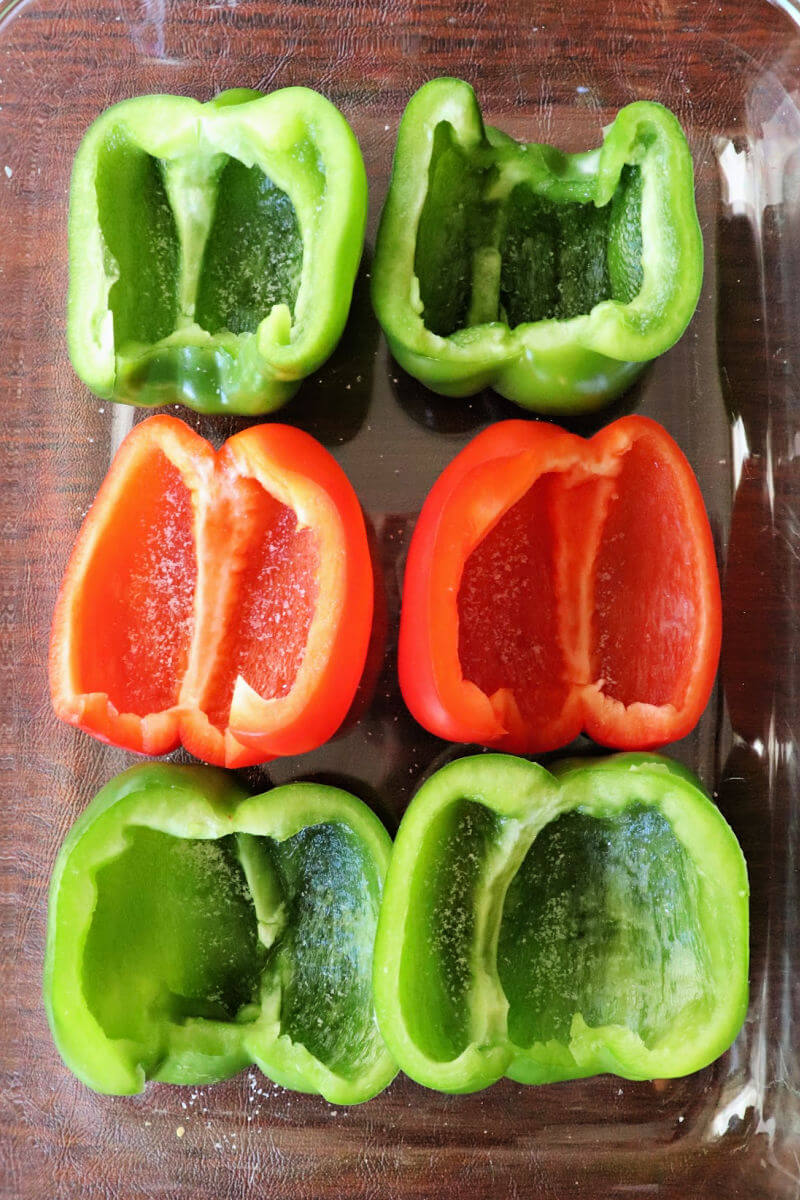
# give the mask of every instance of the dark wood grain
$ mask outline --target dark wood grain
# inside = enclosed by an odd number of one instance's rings
[[[2,765],[4,817],[0,834],[0,1068],[0,1195],[31,1200],[80,1197],[240,1200],[247,1195],[304,1200],[518,1197],[783,1198],[798,1195],[800,1175],[798,1033],[800,998],[798,727],[800,684],[800,396],[800,120],[796,110],[800,35],[788,16],[762,0],[603,0],[597,3],[367,0],[82,3],[33,0],[0,24],[0,392],[2,396]],[[752,1003],[747,1025],[733,1050],[710,1069],[684,1080],[635,1084],[608,1078],[531,1090],[506,1082],[471,1098],[438,1096],[400,1079],[380,1099],[348,1112],[274,1087],[255,1070],[210,1089],[150,1087],[141,1098],[103,1098],[86,1091],[62,1066],[49,1037],[39,995],[48,877],[65,830],[96,790],[132,758],[56,723],[46,693],[46,646],[53,601],[71,544],[130,412],[96,400],[74,379],[64,342],[65,223],[70,162],[85,127],[105,105],[134,93],[172,91],[207,98],[223,86],[308,84],[325,92],[350,119],[364,151],[371,194],[367,252],[346,337],[334,357],[281,414],[330,444],[356,486],[375,531],[387,602],[387,653],[372,703],[355,728],[318,753],[246,773],[252,787],[310,775],[345,781],[394,825],[421,775],[449,751],[408,717],[397,690],[394,654],[403,563],[413,519],[437,473],[476,429],[517,411],[489,393],[464,403],[434,398],[390,362],[368,302],[369,251],[386,186],[399,113],[415,87],[444,72],[474,83],[489,120],[517,135],[575,148],[592,144],[619,106],[634,98],[658,98],[674,109],[688,130],[695,157],[707,270],[698,314],[681,342],[613,409],[575,427],[586,433],[631,407],[660,419],[685,449],[701,481],[725,575],[723,683],[694,735],[670,750],[700,773],[735,827],[748,856],[753,894]],[[721,192],[719,157],[728,142],[741,157],[752,192],[738,199]],[[184,416],[218,443],[241,421]]]

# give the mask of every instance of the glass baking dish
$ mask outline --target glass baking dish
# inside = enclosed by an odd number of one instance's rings
[[[391,1197],[797,1197],[800,1193],[800,1067],[797,1054],[800,981],[798,750],[800,656],[800,9],[759,0],[612,0],[490,4],[316,0],[31,2],[8,7],[0,20],[0,319],[3,479],[3,731],[8,751],[1,865],[3,991],[0,1195],[18,1197],[241,1197],[250,1193],[298,1200]],[[254,1070],[209,1089],[150,1085],[145,1095],[126,1099],[94,1096],[63,1068],[48,1033],[39,995],[48,877],[65,829],[101,785],[133,759],[55,721],[46,692],[46,648],[53,601],[76,532],[123,434],[144,413],[98,401],[75,379],[65,347],[66,215],[70,162],[85,128],[104,106],[130,95],[164,90],[208,98],[223,87],[311,84],[340,106],[363,146],[371,193],[367,245],[347,332],[333,358],[276,417],[309,429],[332,449],[354,483],[381,547],[389,630],[383,671],[372,705],[354,729],[318,752],[245,773],[253,787],[310,777],[342,783],[371,803],[393,829],[416,784],[452,750],[414,724],[398,694],[395,647],[404,556],[420,504],[439,471],[481,426],[520,412],[489,392],[469,401],[443,401],[412,381],[389,358],[368,302],[370,255],[401,110],[414,88],[438,73],[471,80],[489,121],[515,135],[577,149],[594,144],[620,105],[637,98],[658,98],[678,114],[693,146],[706,276],[698,311],[683,339],[613,408],[570,426],[583,434],[632,409],[659,419],[685,450],[701,482],[724,572],[725,630],[720,682],[697,730],[669,751],[693,768],[714,795],[745,849],[752,886],[751,1004],[746,1024],[731,1051],[709,1069],[685,1079],[634,1084],[608,1077],[535,1089],[506,1082],[467,1098],[429,1093],[401,1077],[377,1100],[347,1111],[276,1087]],[[218,444],[244,422],[180,415]]]

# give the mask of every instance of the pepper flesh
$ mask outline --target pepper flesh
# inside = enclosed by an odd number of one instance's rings
[[[520,405],[544,413],[568,413],[598,408],[627,387],[647,363],[678,340],[696,308],[702,280],[702,241],[695,207],[691,156],[678,121],[658,103],[639,101],[620,110],[598,149],[570,155],[545,145],[519,143],[484,124],[473,89],[461,80],[441,78],[424,85],[410,101],[401,122],[390,188],[377,236],[372,285],[374,307],[395,358],[411,374],[436,392],[465,397],[488,385]]]
[[[394,845],[376,939],[374,973],[376,1009],[382,1034],[400,1069],[424,1086],[447,1092],[473,1092],[506,1076],[523,1083],[543,1083],[609,1072],[630,1079],[678,1077],[705,1067],[729,1047],[744,1020],[748,997],[748,883],[744,859],[733,832],[687,770],[665,759],[636,753],[561,763],[550,773],[541,766],[505,755],[490,754],[453,761],[426,780],[404,815]]]
[[[86,134],[76,156],[70,193],[68,335],[70,355],[77,374],[98,396],[136,405],[158,405],[178,401],[201,412],[268,413],[288,401],[306,375],[317,369],[332,352],[344,328],[362,249],[366,212],[366,176],[358,144],[344,118],[327,99],[307,88],[288,88],[265,96],[247,89],[232,89],[206,104],[180,96],[145,96],[122,102],[103,112]]]
[[[699,720],[713,687],[721,642],[721,602],[713,542],[699,487],[683,454],[662,427],[647,418],[632,416],[618,420],[587,441],[551,425],[518,421],[500,422],[477,436],[447,467],[426,499],[412,538],[405,574],[399,646],[399,677],[404,700],[419,723],[442,738],[535,754],[566,745],[583,730],[599,743],[621,749],[648,749],[685,736]]]
[[[397,1071],[376,1026],[370,982],[374,935],[391,840],[375,816],[352,795],[325,785],[297,783],[249,799],[231,777],[209,768],[148,764],[118,775],[96,796],[65,839],[51,881],[44,977],[44,1000],[54,1040],[66,1064],[89,1087],[108,1094],[142,1092],[147,1080],[198,1085],[224,1079],[253,1063],[281,1086],[321,1094],[335,1104],[359,1103],[382,1091]]]
[[[51,696],[57,716],[101,739],[144,754],[165,754],[180,744],[207,763],[239,767],[313,749],[335,734],[353,700],[365,662],[372,619],[372,567],[362,513],[353,489],[335,460],[309,434],[283,425],[255,426],[236,434],[216,455],[210,444],[174,417],[155,416],[137,425],[125,440],[84,523],[66,571],[53,620],[50,655]]]

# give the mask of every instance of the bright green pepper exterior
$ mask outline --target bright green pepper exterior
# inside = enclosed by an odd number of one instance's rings
[[[129,770],[108,783],[70,831],[59,855],[51,882],[44,984],[45,1006],[55,1041],[65,1063],[83,1082],[100,1093],[127,1094],[141,1091],[148,1079],[196,1085],[221,1080],[254,1063],[279,1085],[322,1095],[335,1104],[360,1103],[381,1091],[397,1072],[375,1022],[371,982],[374,933],[391,843],[381,823],[360,800],[336,788],[298,782],[249,799],[228,774],[209,768],[150,764]]]
[[[363,244],[367,196],[366,175],[358,144],[344,118],[328,100],[310,89],[297,87],[266,94],[235,88],[204,104],[182,96],[154,95],[124,101],[106,110],[88,130],[75,157],[70,194],[68,332],[69,353],[78,376],[101,398],[147,406],[179,402],[200,412],[257,415],[275,410],[292,396],[303,379],[323,363],[338,343],[346,321]]]
[[[649,361],[678,340],[695,310],[702,282],[703,246],[695,207],[691,156],[678,120],[658,103],[636,102],[619,111],[598,149],[569,155],[547,145],[523,144],[484,124],[473,89],[461,80],[441,78],[424,85],[410,100],[400,124],[391,184],[378,231],[372,279],[373,305],[395,358],[411,374],[435,392],[462,397],[489,386],[524,407],[543,413],[566,414],[596,409],[626,389]]]
[[[400,823],[386,884],[375,948],[374,977],[377,1017],[386,1042],[402,1070],[425,1086],[447,1092],[474,1092],[506,1076],[523,1083],[542,1083],[612,1072],[629,1080],[681,1076],[705,1067],[729,1047],[744,1020],[748,1000],[748,883],[744,859],[733,832],[687,770],[658,755],[628,754],[563,762],[552,770],[506,755],[488,754],[456,760],[425,781]]]

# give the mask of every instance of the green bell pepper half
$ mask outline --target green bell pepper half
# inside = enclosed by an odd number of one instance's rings
[[[730,1046],[744,1020],[748,999],[748,883],[744,859],[733,832],[690,774],[663,757],[631,752],[598,760],[568,760],[551,771],[522,759],[496,753],[464,758],[445,766],[423,784],[401,822],[385,887],[375,949],[374,972],[376,1012],[386,1042],[402,1070],[425,1086],[447,1092],[477,1091],[504,1076],[523,1083],[542,1083],[608,1073],[632,1079],[682,1076],[706,1066]]]
[[[357,141],[344,118],[328,100],[310,89],[294,86],[265,96],[248,89],[231,89],[205,104],[179,96],[155,95],[126,100],[106,110],[87,131],[73,163],[69,213],[68,345],[75,372],[100,397],[143,406],[179,402],[204,413],[262,414],[278,408],[294,394],[303,378],[320,366],[336,346],[345,325],[363,245],[367,197],[366,174]]]
[[[696,308],[702,282],[703,246],[695,206],[691,155],[680,125],[672,113],[655,102],[635,102],[619,111],[598,149],[568,155],[549,145],[523,144],[484,124],[475,94],[466,82],[442,77],[423,86],[410,100],[400,125],[390,187],[379,227],[372,276],[373,305],[395,359],[411,374],[437,393],[465,397],[488,385],[524,407],[543,413],[573,413],[595,409],[626,389],[647,363],[678,340]]]
[[[126,771],[104,787],[72,828],[58,856],[51,884],[44,979],[45,1007],[56,1044],[67,1066],[88,1086],[105,1094],[139,1093],[148,1079],[199,1086],[223,1079],[253,1063],[282,1087],[321,1094],[335,1104],[361,1103],[381,1091],[397,1072],[375,1023],[371,971],[376,922],[391,843],[382,825],[364,804],[343,790],[299,782],[248,799],[229,774],[210,768],[149,764]]]

